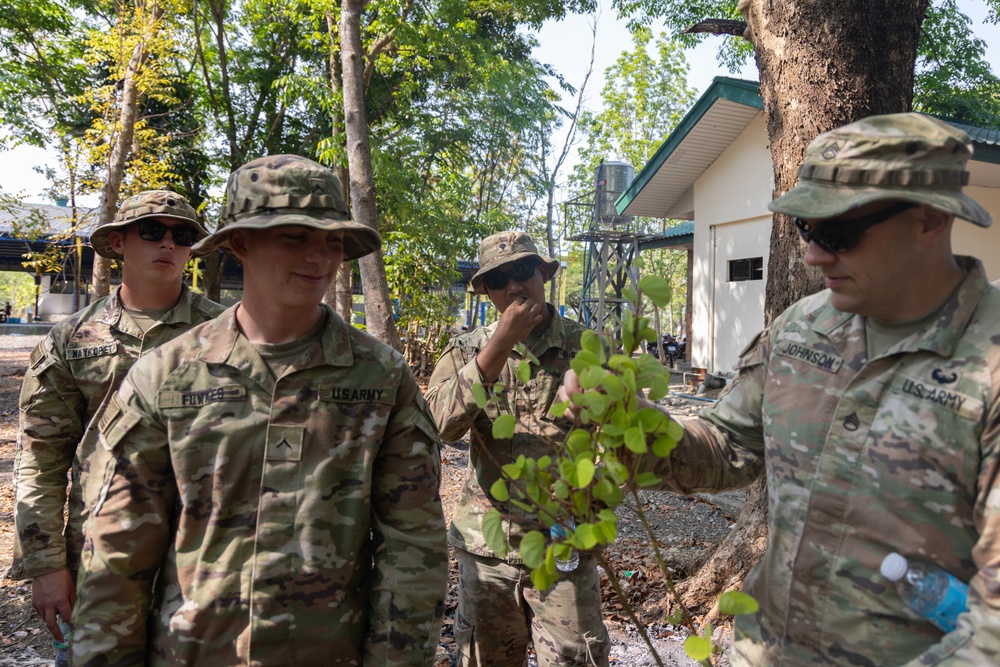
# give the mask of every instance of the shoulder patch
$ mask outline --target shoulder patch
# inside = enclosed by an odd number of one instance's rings
[[[102,356],[106,356],[116,354],[118,347],[118,341],[112,341],[112,342],[96,346],[80,347],[70,347],[66,348],[65,353],[67,360],[76,360]]]
[[[223,402],[241,402],[247,400],[247,388],[242,385],[235,384],[212,387],[207,389],[178,391],[174,390],[164,390],[158,393],[157,406],[162,409],[200,407],[206,405]]]
[[[29,366],[33,369],[37,367],[46,357],[46,353],[43,347],[43,342],[39,342],[32,351],[29,358]]]

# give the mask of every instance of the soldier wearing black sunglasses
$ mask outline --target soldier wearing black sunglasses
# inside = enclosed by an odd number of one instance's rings
[[[648,464],[666,488],[684,493],[738,487],[766,474],[770,504],[768,548],[748,579],[748,591],[762,602],[759,614],[737,617],[730,661],[734,667],[789,665],[1000,665],[1000,501],[1000,289],[989,284],[980,261],[952,254],[951,235],[955,217],[988,228],[992,216],[964,192],[973,143],[962,130],[920,113],[873,116],[818,136],[808,148],[797,186],[771,203],[770,210],[792,216],[807,247],[803,261],[822,272],[826,289],[792,305],[751,341],[740,357],[735,378],[717,403],[686,424],[684,437],[665,464]],[[893,551],[969,582],[968,604],[955,630],[946,634],[913,611],[879,569],[882,559]],[[559,398],[573,394],[579,383],[570,375]]]
[[[547,414],[561,379],[579,348],[583,326],[559,316],[545,300],[545,282],[555,274],[559,261],[540,255],[529,235],[509,230],[484,239],[479,246],[479,269],[471,278],[469,292],[486,294],[501,314],[498,323],[458,336],[440,357],[429,382],[426,398],[445,442],[454,442],[471,430],[468,476],[449,533],[449,541],[456,549],[460,574],[455,630],[459,667],[519,667],[525,663],[527,647],[533,642],[539,666],[564,665],[608,665],[609,641],[603,622],[595,556],[582,553],[578,566],[563,576],[544,596],[530,584],[529,569],[521,563],[518,550],[522,534],[537,525],[537,518],[510,504],[496,502],[487,491],[500,474],[500,466],[512,462],[520,454],[536,458],[550,452],[551,442],[561,442],[569,425],[565,420],[552,420]],[[482,512],[494,506],[505,516],[512,515],[508,537],[509,553],[502,557],[488,549],[482,530]],[[503,384],[502,396],[480,410],[472,396],[472,386],[480,381],[483,385]],[[521,343],[538,359],[527,382],[521,382],[513,369],[524,357],[514,348]],[[494,439],[492,422],[505,413],[518,421],[512,439]]]
[[[181,281],[194,242],[206,235],[190,205],[176,193],[158,190],[144,192],[124,200],[115,218],[96,228],[90,239],[96,253],[122,262],[122,283],[114,293],[59,322],[33,352],[22,386],[15,514],[17,533],[13,563],[7,575],[14,579],[32,578],[33,606],[57,640],[65,639],[56,618],[71,623],[75,592],[75,581],[83,546],[83,526],[110,456],[98,446],[97,425],[106,411],[109,400],[137,358],[190,328],[223,312],[221,306],[189,290]],[[66,477],[72,469],[72,487],[66,500]],[[96,471],[96,483],[88,485],[91,471]],[[68,519],[64,526],[64,512],[68,504]]]

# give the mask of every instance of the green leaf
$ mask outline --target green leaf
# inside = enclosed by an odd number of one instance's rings
[[[501,469],[510,479],[516,480],[520,478],[522,471],[522,467],[517,463],[510,463],[508,464],[504,464]]]
[[[478,408],[485,408],[488,403],[488,401],[485,389],[481,383],[475,383],[472,387],[472,394]]]
[[[570,491],[569,485],[564,480],[560,479],[553,484],[553,492],[555,496],[561,500],[565,500],[569,497]]]
[[[624,394],[624,388],[621,379],[616,376],[608,373],[602,380],[602,386],[607,396],[614,400],[620,400]]]
[[[659,276],[653,275],[645,275],[639,282],[639,288],[658,308],[665,308],[670,304],[671,292],[670,284],[666,280]]]
[[[518,363],[517,374],[519,382],[523,384],[527,383],[531,377],[531,364],[525,360]]]
[[[685,653],[692,659],[698,661],[707,660],[712,654],[712,644],[710,640],[700,636],[694,635],[690,635],[686,640],[684,644]]]
[[[660,436],[655,439],[652,446],[652,450],[655,455],[659,457],[667,457],[676,447],[677,441],[669,436]]]
[[[615,485],[609,478],[603,478],[595,485],[593,493],[595,498],[610,506],[617,506],[622,500],[623,495],[619,486]]]
[[[509,495],[506,483],[503,479],[498,479],[491,485],[490,492],[494,499],[501,503],[509,501]]]
[[[647,452],[647,445],[645,435],[640,427],[630,427],[625,434],[625,446],[634,453],[641,454]]]
[[[546,568],[539,568],[537,569],[532,569],[530,577],[535,588],[540,591],[545,591],[552,587],[558,580],[558,574],[548,572]]]
[[[601,366],[591,366],[578,373],[581,387],[585,389],[591,389],[598,386],[602,382],[604,377],[607,373]]]
[[[669,374],[664,375],[659,375],[653,378],[651,382],[650,390],[647,398],[652,401],[658,401],[668,395],[670,388],[670,381]]]
[[[616,484],[624,484],[628,478],[628,469],[624,464],[617,460],[610,460],[610,459],[604,462],[604,468],[612,478]]]
[[[520,553],[523,560],[526,565],[531,568],[538,568],[543,567],[546,553],[546,541],[544,535],[538,531],[529,531],[522,539],[520,545]]]
[[[596,355],[586,350],[581,350],[576,355],[570,364],[572,369],[579,375],[584,372],[588,368],[601,365],[601,363]]]
[[[489,548],[501,558],[505,557],[508,552],[501,514],[496,509],[491,509],[484,514],[482,521],[482,526],[484,537]]]
[[[495,439],[509,439],[513,435],[517,421],[513,415],[503,414],[498,417],[494,422],[492,426],[492,434]]]
[[[568,407],[568,402],[554,402],[550,407],[550,413],[556,418],[562,418],[565,414]]]
[[[659,483],[659,479],[653,472],[644,472],[646,473],[641,473],[635,477],[634,481],[636,485],[640,487],[651,486]]]
[[[636,369],[636,361],[624,354],[614,354],[609,360],[608,365],[611,370],[619,371],[624,368],[630,368],[634,372]],[[654,359],[654,363],[660,363]]]
[[[625,287],[622,291],[622,297],[629,302],[634,304],[634,303],[638,302],[638,294],[635,290],[630,287]]]
[[[593,479],[596,469],[594,462],[587,458],[582,458],[576,461],[576,474],[575,487],[581,489],[587,487]]]
[[[728,591],[721,596],[719,600],[719,609],[721,613],[731,615],[748,615],[757,613],[760,608],[756,599],[751,596],[739,591]]]
[[[576,530],[575,534],[579,542],[582,549],[586,550],[591,549],[598,544],[600,537],[599,532],[594,524],[580,524]]]
[[[580,343],[583,350],[598,356],[603,353],[603,345],[599,335],[595,332],[587,328],[581,335],[581,339]]]
[[[609,398],[605,395],[595,391],[591,391],[586,394],[584,398],[584,404],[591,413],[594,419],[601,419],[606,411],[609,403]]]

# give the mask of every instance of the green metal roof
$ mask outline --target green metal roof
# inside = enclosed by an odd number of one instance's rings
[[[669,207],[657,213],[650,211],[648,202],[643,210],[637,200],[665,165],[682,162],[687,151],[680,147],[687,139],[690,145],[692,133],[700,123],[713,120],[719,115],[720,101],[744,106],[755,115],[764,109],[757,82],[727,77],[717,77],[675,129],[666,139],[646,165],[640,170],[633,181],[614,203],[619,215],[645,215],[653,217],[664,217]],[[982,128],[949,118],[941,119],[968,134],[974,143],[974,155],[976,161],[1000,164],[1000,128]],[[712,132],[724,135],[719,145],[726,147],[746,126],[739,127],[738,118],[728,124],[711,122]],[[689,188],[705,169],[705,167],[684,170],[682,179],[675,176],[668,181],[674,190]],[[705,155],[717,150],[712,160],[718,157],[724,148],[702,146],[699,140],[694,145]],[[667,200],[675,204],[679,198],[675,195]],[[664,187],[662,178],[658,187]],[[634,210],[626,211],[632,205]]]
[[[667,247],[684,246],[689,246],[693,243],[694,231],[694,221],[686,221],[658,233],[644,236],[638,242],[640,251]]]

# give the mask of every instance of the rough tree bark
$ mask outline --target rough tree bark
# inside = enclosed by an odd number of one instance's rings
[[[928,0],[740,0],[738,6],[748,25],[745,36],[753,42],[774,169],[774,197],[784,193],[797,183],[797,171],[809,142],[818,134],[870,115],[911,110],[917,46]],[[738,586],[763,552],[767,530],[767,509],[765,480],[759,480],[748,490],[748,499],[737,524],[712,557],[678,589],[686,604],[716,599],[720,593]],[[804,248],[788,216],[775,215],[772,227],[765,302],[765,321],[769,323],[795,301],[822,288],[821,276],[802,262]]]
[[[102,190],[98,226],[112,222],[117,210],[119,194],[126,164],[133,143],[135,126],[137,120],[139,95],[137,78],[148,57],[146,45],[155,33],[164,12],[158,4],[154,4],[150,11],[149,21],[145,28],[143,37],[135,46],[128,62],[122,84],[122,97],[120,117],[113,147],[109,155],[107,179]],[[95,298],[102,298],[110,293],[110,260],[96,254],[92,272],[92,284]]]
[[[345,129],[350,180],[350,192],[355,220],[377,230],[378,226],[368,127],[365,111],[365,68],[363,60],[363,48],[360,29],[364,0],[344,0],[341,5],[341,20],[340,25]],[[362,284],[365,292],[365,318],[368,332],[398,350],[401,348],[393,316],[382,251],[380,250],[359,259]]]

